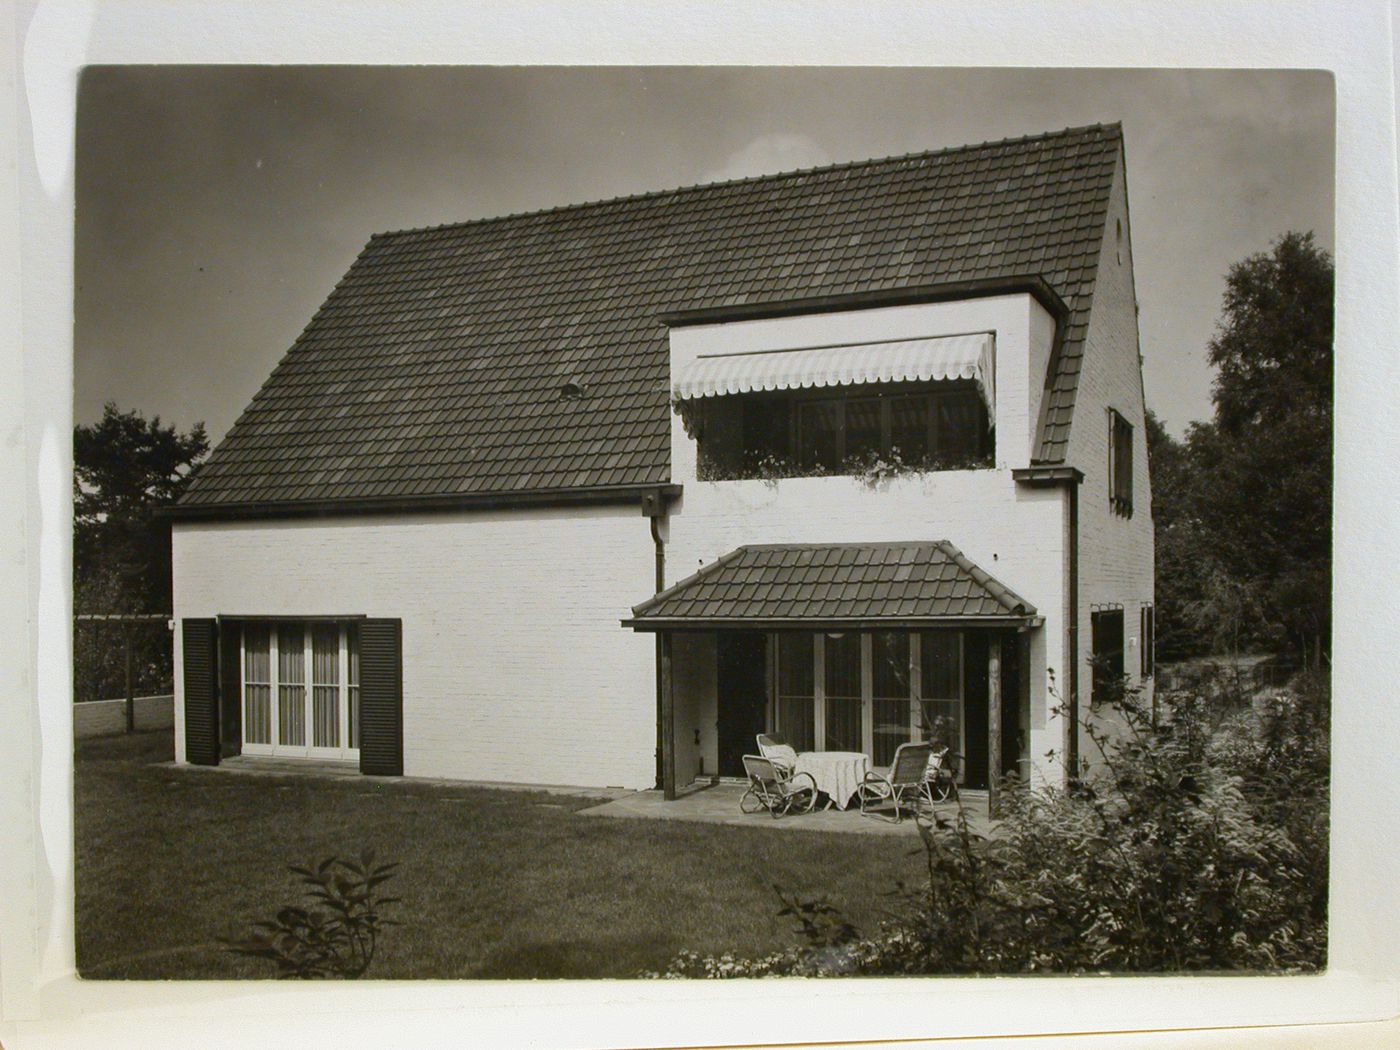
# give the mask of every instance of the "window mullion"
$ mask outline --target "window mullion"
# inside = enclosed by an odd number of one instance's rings
[[[825,750],[825,678],[824,673],[825,635],[819,631],[814,634],[813,643],[813,701],[815,713],[814,729],[815,747],[817,751]]]
[[[873,757],[873,635],[869,632],[862,632],[860,636],[861,688],[861,745],[864,753]]]
[[[278,633],[275,622],[269,622],[268,631],[269,671],[268,669],[270,722],[269,729],[269,744],[274,752],[281,746],[280,673],[280,654]]]
[[[920,741],[924,739],[921,701],[922,691],[922,646],[921,635],[917,632],[910,632],[909,637],[910,665],[909,679],[910,687],[910,725],[911,741]]]
[[[313,644],[315,625],[308,622],[303,629],[303,676],[305,680],[304,691],[303,719],[306,747],[309,753],[314,746],[315,740],[315,678]]]
[[[348,757],[349,745],[349,705],[347,625],[340,624],[337,633],[338,650],[337,655],[338,683],[337,696],[338,728],[337,739],[341,757]]]

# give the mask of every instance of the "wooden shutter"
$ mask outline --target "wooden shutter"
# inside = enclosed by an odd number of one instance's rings
[[[360,742],[360,771],[365,774],[386,776],[403,775],[402,734],[402,625],[399,619],[367,619],[359,622]]]
[[[218,627],[214,619],[183,619],[182,627],[185,744],[186,760],[192,764],[215,765],[219,764],[219,715],[217,675]]]
[[[238,624],[224,622],[219,627],[219,654],[220,674],[218,691],[221,711],[220,724],[220,757],[229,757],[241,754],[242,730],[241,708],[242,704],[242,674],[240,645],[241,629]]]

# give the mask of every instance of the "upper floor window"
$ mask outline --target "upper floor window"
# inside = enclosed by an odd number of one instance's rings
[[[1117,411],[1109,409],[1109,464],[1110,506],[1116,513],[1131,517],[1133,510],[1133,427]]]
[[[984,401],[973,383],[944,382],[932,385],[863,384],[837,388],[708,398],[694,407],[701,409],[698,441],[700,478],[714,480],[761,476],[801,476],[862,473],[879,462],[914,470],[961,469],[992,466],[993,438]]]

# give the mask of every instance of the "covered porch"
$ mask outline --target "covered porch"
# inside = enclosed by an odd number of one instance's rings
[[[944,541],[911,543],[747,546],[739,548],[637,607],[624,625],[658,635],[658,783],[664,799],[676,799],[690,784],[743,776],[742,755],[755,753],[757,733],[780,733],[799,751],[860,752],[872,769],[889,765],[899,743],[934,739],[958,753],[961,788],[987,791],[988,806],[995,810],[999,775],[1029,773],[1030,706],[1029,641],[1042,624],[1033,607]]]

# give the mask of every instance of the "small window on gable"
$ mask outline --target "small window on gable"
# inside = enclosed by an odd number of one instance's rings
[[[1131,517],[1133,510],[1133,426],[1115,410],[1109,409],[1109,475],[1110,505],[1113,511],[1126,517]]]
[[[1106,608],[1091,611],[1091,634],[1092,670],[1091,703],[1096,706],[1106,700],[1117,698],[1121,693],[1124,670],[1124,614],[1122,608]]]

